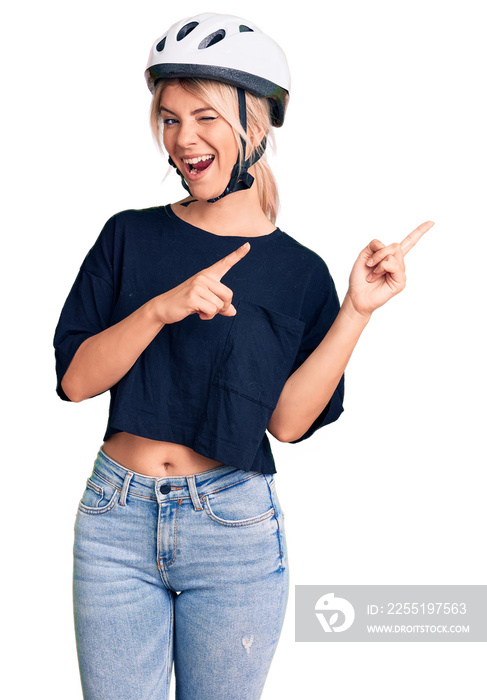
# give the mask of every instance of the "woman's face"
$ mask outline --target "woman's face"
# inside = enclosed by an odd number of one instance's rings
[[[229,123],[204,101],[188,92],[178,84],[166,86],[161,95],[160,112],[163,122],[163,142],[167,151],[178,168],[183,174],[194,198],[207,200],[220,195],[228,184],[233,167],[237,159],[238,149],[233,130]]]

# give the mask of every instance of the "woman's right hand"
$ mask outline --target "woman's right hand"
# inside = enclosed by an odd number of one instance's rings
[[[247,242],[230,254],[209,267],[202,270],[176,287],[158,296],[153,299],[155,313],[162,324],[171,324],[182,320],[192,314],[197,313],[202,320],[210,320],[218,314],[226,316],[232,316],[236,315],[236,309],[232,304],[233,292],[219,280],[238,262],[247,254],[251,245]]]

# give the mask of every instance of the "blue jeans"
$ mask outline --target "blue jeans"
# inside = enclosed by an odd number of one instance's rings
[[[74,543],[74,612],[78,661],[85,700],[167,700],[173,663],[177,700],[259,700],[281,632],[288,596],[288,566],[283,517],[277,494],[274,476],[223,466],[190,476],[148,477],[124,468],[100,451],[77,510]]]

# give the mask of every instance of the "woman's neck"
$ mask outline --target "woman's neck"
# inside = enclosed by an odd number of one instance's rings
[[[251,238],[272,233],[276,227],[267,217],[261,208],[259,203],[257,190],[250,189],[233,193],[213,203],[197,200],[186,206],[179,202],[173,205],[173,209],[177,216],[188,223],[218,235],[231,235]],[[187,197],[183,202],[191,201],[192,197]]]

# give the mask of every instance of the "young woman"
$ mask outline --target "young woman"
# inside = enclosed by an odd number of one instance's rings
[[[342,410],[344,368],[372,312],[405,287],[404,256],[433,222],[424,223],[400,244],[385,245],[375,239],[363,250],[353,268],[348,291],[340,308],[332,279],[323,260],[276,227],[277,190],[263,152],[271,126],[282,126],[289,93],[289,74],[283,51],[252,23],[234,16],[205,14],[174,24],[153,46],[145,76],[153,96],[151,122],[190,195],[176,204],[116,214],[109,220],[84,261],[61,315],[55,338],[59,396],[77,402],[110,389],[111,398],[107,432],[77,511],[74,550],[74,606],[77,646],[84,696],[90,700],[167,698],[174,661],[177,700],[259,699],[279,637],[288,597],[288,566],[283,517],[276,490],[275,469],[266,430],[282,442],[298,442],[339,417]]]

